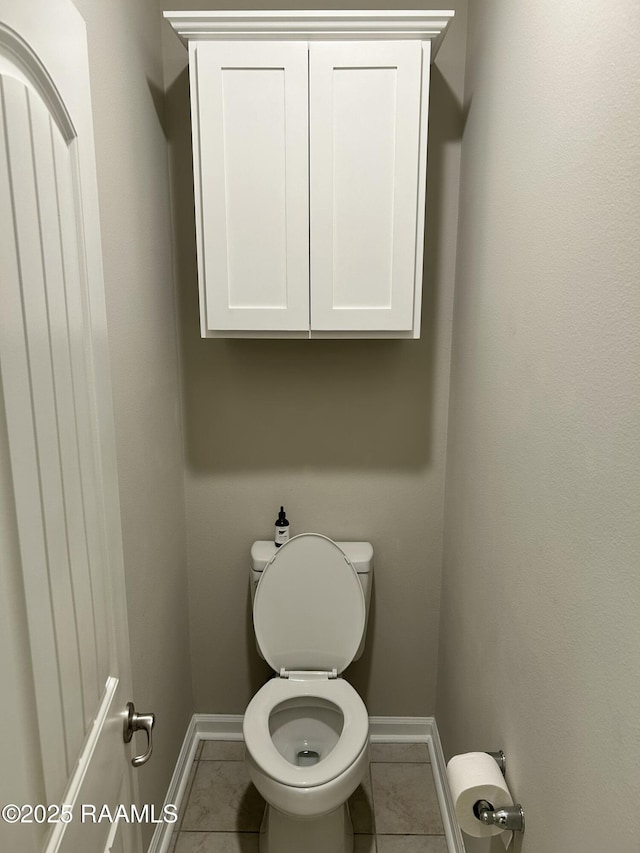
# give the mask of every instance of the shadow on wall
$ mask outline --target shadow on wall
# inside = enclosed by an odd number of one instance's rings
[[[441,113],[446,120],[431,121],[427,223],[430,248],[426,254],[421,340],[202,340],[199,335],[198,302],[188,79],[186,68],[167,92],[166,114],[171,156],[178,304],[181,332],[187,462],[195,471],[216,472],[311,467],[350,469],[419,469],[430,464],[435,372],[435,339],[438,307],[435,283],[438,276],[439,217],[441,181],[438,174],[445,142],[457,133],[459,105],[451,106],[452,94],[438,73],[432,79],[432,114]]]

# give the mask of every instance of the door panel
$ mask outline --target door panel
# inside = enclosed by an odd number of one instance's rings
[[[422,48],[419,42],[369,42],[310,43],[310,191],[311,217],[311,329],[317,331],[344,330],[412,330],[413,322],[420,137]]]
[[[136,792],[123,739],[123,714],[131,690],[115,454],[107,350],[85,32],[82,20],[69,0],[35,0],[28,6],[0,0],[0,211],[0,249],[3,273],[0,295],[0,373],[15,518],[16,549],[1,553],[22,585],[23,608],[13,613],[14,629],[27,632],[32,686],[37,730],[18,729],[15,735],[38,742],[17,748],[37,754],[39,767],[12,797],[7,780],[2,781],[9,801],[21,804],[20,791],[42,791],[43,805],[69,804],[73,820],[49,824],[47,839],[28,838],[48,851],[101,853],[108,847],[111,824],[81,821],[80,803],[115,806],[122,791]],[[128,834],[123,853],[140,850],[139,832]]]
[[[106,642],[104,596],[95,600],[91,590],[90,561],[100,559],[99,551],[89,552],[80,470],[84,466],[93,478],[93,451],[82,460],[79,450],[75,414],[75,395],[86,401],[86,383],[74,387],[70,356],[69,323],[65,304],[77,301],[79,284],[76,233],[62,228],[57,205],[70,179],[70,152],[42,99],[22,82],[5,74],[0,79],[4,131],[0,151],[8,194],[3,194],[3,221],[14,221],[18,275],[7,279],[3,302],[17,331],[22,326],[23,340],[15,333],[10,346],[2,347],[7,416],[15,463],[18,516],[22,537],[36,553],[25,560],[23,571],[34,653],[45,669],[36,686],[40,715],[48,728],[54,718],[57,738],[45,737],[43,748],[48,755],[47,794],[52,802],[61,797],[106,680],[107,672],[98,670],[98,636]],[[76,262],[64,264],[62,248],[66,241],[66,258]],[[94,499],[95,489],[88,493],[87,501]]]

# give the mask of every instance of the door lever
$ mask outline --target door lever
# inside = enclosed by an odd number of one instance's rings
[[[155,714],[151,713],[136,713],[133,702],[127,702],[127,715],[124,721],[124,728],[123,737],[125,743],[129,743],[135,731],[144,730],[147,735],[147,751],[143,754],[132,758],[131,763],[133,767],[139,767],[148,761],[152,753],[152,730],[155,723]]]

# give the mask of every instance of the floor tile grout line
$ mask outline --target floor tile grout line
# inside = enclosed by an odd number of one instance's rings
[[[260,829],[182,829],[179,831],[187,835],[200,833],[200,835],[260,835]]]
[[[413,833],[404,831],[406,832],[391,832],[379,833],[377,837],[404,837],[427,838],[445,838],[444,833]]]

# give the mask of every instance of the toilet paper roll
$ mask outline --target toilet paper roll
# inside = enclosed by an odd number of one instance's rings
[[[491,756],[483,752],[473,752],[452,756],[447,766],[447,775],[456,813],[461,829],[471,836],[480,838],[498,835],[505,831],[493,825],[487,826],[478,819],[474,812],[474,805],[479,800],[487,800],[495,809],[513,804],[513,800],[497,763]]]

